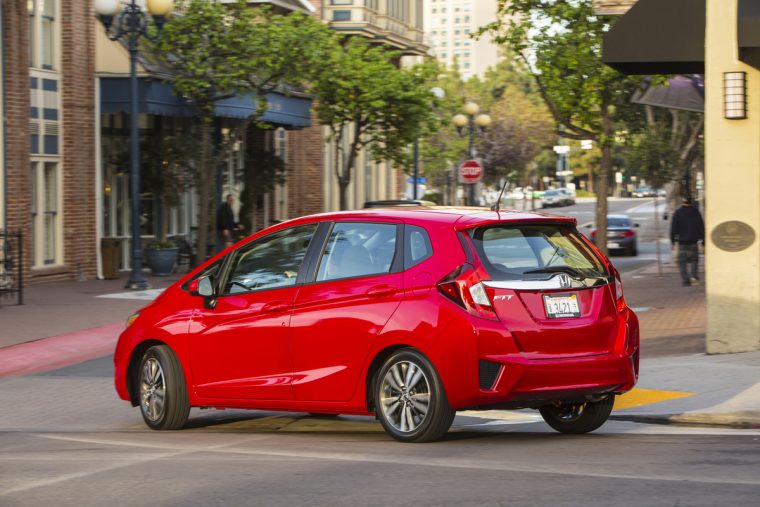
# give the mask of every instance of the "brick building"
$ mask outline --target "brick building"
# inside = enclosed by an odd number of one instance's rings
[[[4,129],[2,184],[4,200],[0,216],[4,229],[21,231],[25,234],[23,267],[26,279],[31,281],[93,278],[96,271],[94,252],[96,240],[95,220],[94,109],[94,34],[91,23],[92,8],[90,0],[2,0],[2,65]]]

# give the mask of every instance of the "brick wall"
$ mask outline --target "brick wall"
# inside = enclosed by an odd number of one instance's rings
[[[60,16],[57,20],[60,36],[56,49],[60,52],[62,136],[60,140],[63,189],[59,204],[63,218],[63,266],[31,270],[32,257],[31,222],[30,135],[29,129],[30,85],[28,54],[28,17],[26,0],[5,0],[3,4],[3,27],[5,67],[4,77],[6,106],[8,225],[10,230],[21,229],[25,234],[24,277],[32,283],[51,280],[94,278],[96,273],[95,140],[94,113],[95,109],[94,70],[94,25],[91,21],[93,10],[91,0],[61,0]]]
[[[64,260],[67,269],[66,278],[90,279],[96,276],[96,221],[95,178],[96,174],[95,153],[96,134],[95,129],[95,29],[102,28],[91,21],[94,10],[91,0],[61,0],[61,22],[62,120],[63,134],[62,143],[63,187],[62,204],[64,212],[63,226]]]
[[[26,0],[3,0],[3,43],[5,100],[6,168],[7,222],[9,230],[21,230],[24,234],[24,252],[23,267],[27,278],[31,262],[31,239],[29,235],[31,228],[31,199],[29,118],[30,104],[30,82],[28,70],[28,17]]]

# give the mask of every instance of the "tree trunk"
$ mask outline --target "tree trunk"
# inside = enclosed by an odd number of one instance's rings
[[[212,187],[214,172],[214,162],[212,150],[211,122],[201,118],[200,133],[200,164],[198,178],[198,192],[199,206],[196,259],[196,265],[199,265],[206,260],[208,253],[208,240],[210,201],[212,193]]]
[[[602,104],[603,113],[602,124],[603,128],[602,145],[602,155],[599,174],[596,187],[597,191],[596,210],[596,237],[595,242],[597,247],[603,254],[607,255],[607,222],[608,204],[607,199],[609,183],[609,175],[611,171],[613,163],[612,144],[611,146],[612,134],[612,122],[608,112],[606,104]]]
[[[339,187],[339,202],[340,210],[343,211],[348,209],[347,196],[347,191],[349,183],[344,177],[340,177],[338,181]]]

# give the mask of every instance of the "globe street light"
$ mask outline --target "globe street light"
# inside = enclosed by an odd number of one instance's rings
[[[455,126],[459,135],[464,135],[464,128],[467,127],[467,134],[469,137],[469,143],[467,155],[469,159],[473,159],[478,155],[475,146],[475,133],[482,135],[492,122],[491,117],[487,114],[480,113],[480,108],[477,103],[470,101],[463,106],[463,114],[457,114],[452,118],[452,122]],[[468,200],[469,205],[475,205],[475,188],[476,182],[469,185],[469,193]]]
[[[150,287],[142,275],[142,253],[140,227],[140,183],[138,115],[138,91],[137,68],[138,45],[140,36],[149,38],[148,30],[151,21],[136,0],[130,0],[122,4],[119,0],[95,0],[95,10],[111,41],[125,40],[130,57],[130,75],[131,95],[130,118],[130,165],[132,254],[131,258],[132,270],[125,288],[136,289],[146,289]],[[165,23],[165,18],[173,10],[173,0],[147,0],[147,10],[159,32]]]

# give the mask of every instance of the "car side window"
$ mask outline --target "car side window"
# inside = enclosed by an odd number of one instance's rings
[[[426,230],[420,227],[407,225],[405,228],[405,244],[404,267],[405,270],[429,258],[432,254],[432,247],[429,236]]]
[[[295,284],[310,242],[317,228],[317,224],[309,224],[279,231],[258,239],[239,248],[235,255],[223,292],[224,295],[237,294],[259,290],[290,286]]]
[[[371,223],[356,223],[338,222],[334,226],[330,234],[328,242],[320,260],[316,281],[322,281],[349,278],[387,273],[391,271],[396,251],[396,242],[397,226],[393,224]]]

